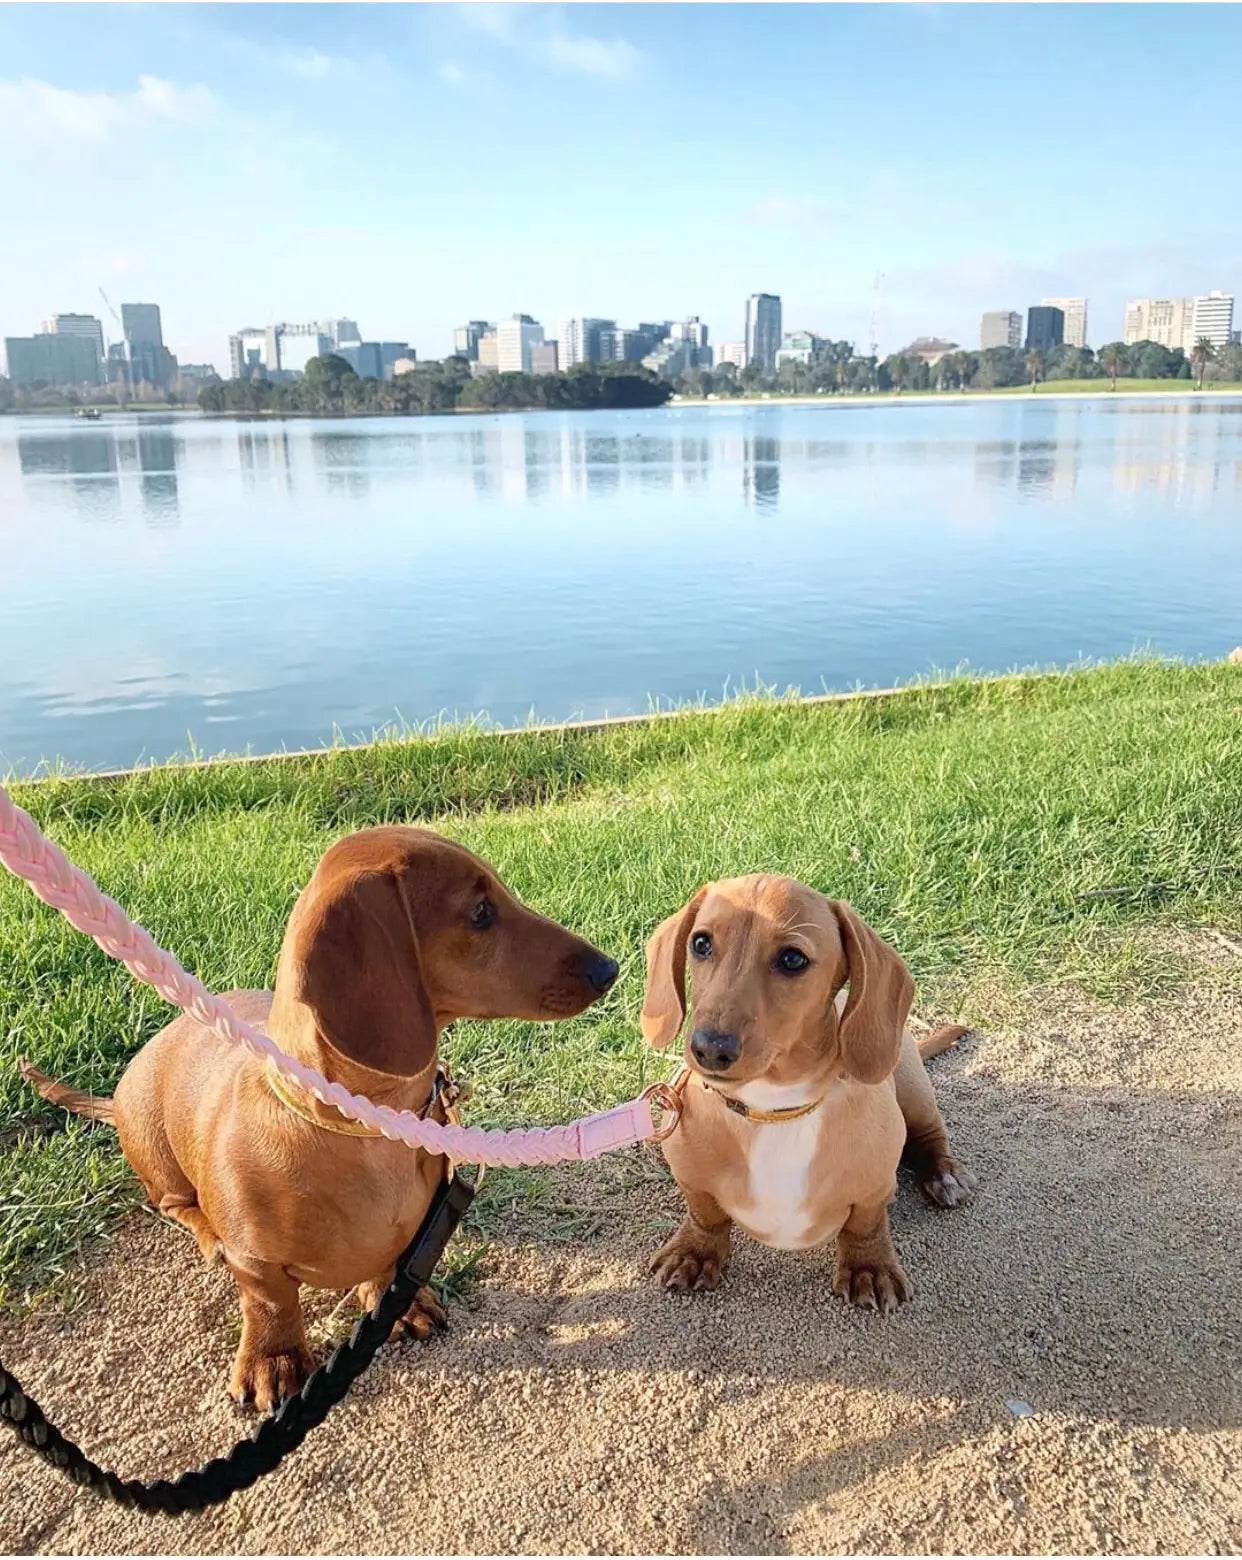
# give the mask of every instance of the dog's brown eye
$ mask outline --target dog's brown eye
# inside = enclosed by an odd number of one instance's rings
[[[698,932],[691,940],[690,948],[694,957],[701,960],[709,958],[712,954],[713,946],[711,936],[704,932]]]
[[[485,897],[475,908],[470,917],[470,922],[473,928],[480,931],[488,929],[496,920],[496,910],[494,904]]]
[[[810,960],[806,955],[796,948],[788,947],[779,952],[775,961],[776,967],[781,973],[792,975],[801,973],[809,966]]]

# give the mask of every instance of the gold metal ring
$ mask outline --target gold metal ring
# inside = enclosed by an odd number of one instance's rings
[[[658,1105],[668,1113],[668,1119],[651,1134],[651,1141],[659,1143],[667,1139],[677,1127],[681,1118],[683,1107],[682,1099],[677,1090],[668,1084],[660,1082],[650,1085],[644,1092],[643,1098]]]

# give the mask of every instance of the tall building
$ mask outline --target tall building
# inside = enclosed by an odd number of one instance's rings
[[[498,368],[498,331],[496,327],[490,327],[479,340],[477,360],[472,364],[472,373],[495,373]]]
[[[535,375],[546,375],[558,373],[558,341],[549,341],[535,344],[531,347],[531,365],[530,372]]]
[[[543,327],[529,315],[515,314],[508,319],[500,321],[497,326],[497,370],[502,373],[511,372],[532,373],[531,351],[534,345],[544,343]]]
[[[337,347],[335,351],[354,371],[360,378],[378,380],[385,377],[380,342],[361,342],[355,343],[347,343]]]
[[[454,354],[475,363],[478,359],[479,342],[492,326],[485,320],[472,320],[454,330]]]
[[[638,362],[654,350],[663,338],[663,328],[649,325],[641,325],[635,329],[623,329],[616,332],[614,338],[614,358],[618,361],[633,363]]]
[[[1059,309],[1064,316],[1063,337],[1063,344],[1081,349],[1087,346],[1087,298],[1043,298],[1042,305]]]
[[[357,322],[346,317],[318,322],[319,331],[327,337],[333,349],[361,344],[362,338]]]
[[[83,314],[70,313],[55,315],[42,322],[41,333],[67,336],[71,335],[87,338],[94,342],[98,359],[103,362],[105,355],[104,337],[101,322],[95,316]]]
[[[747,299],[745,323],[746,364],[758,366],[764,373],[771,374],[775,368],[775,357],[781,341],[782,329],[781,299],[776,295],[762,293],[752,295]]]
[[[1208,294],[1194,297],[1188,352],[1192,350],[1200,338],[1207,338],[1215,348],[1228,345],[1231,339],[1234,305],[1234,296],[1220,291],[1213,291]]]
[[[746,343],[742,341],[723,342],[718,348],[716,354],[717,365],[731,364],[738,368],[744,367],[747,360],[746,351]]]
[[[5,355],[8,378],[16,388],[98,386],[101,382],[101,365],[94,339],[88,335],[44,331],[28,338],[5,338]]]
[[[708,342],[708,328],[697,315],[661,328],[661,338],[641,359],[643,366],[671,380],[692,369],[712,367],[713,354]],[[647,328],[640,327],[640,334]]]
[[[1025,349],[1046,352],[1064,344],[1064,313],[1055,306],[1042,305],[1028,308]]]
[[[1188,340],[1193,322],[1193,300],[1187,298],[1139,299],[1131,301],[1126,305],[1123,342],[1128,345],[1149,341],[1171,350],[1188,350]]]
[[[252,377],[256,373],[262,374],[267,368],[265,357],[267,338],[267,331],[251,327],[247,327],[229,337],[230,376],[235,379]]]
[[[305,324],[282,324],[267,328],[268,348],[267,364],[269,371],[284,374],[302,374],[311,359],[331,353],[332,343],[317,321]]]
[[[164,345],[159,305],[140,303],[121,303],[121,319],[131,384],[146,383],[158,389],[167,388],[176,374],[176,360]]]
[[[615,320],[591,317],[562,317],[558,323],[558,353],[562,370],[579,363],[590,363],[610,360],[615,357],[616,341],[618,333]]]
[[[1007,347],[1017,349],[1022,347],[1022,317],[1018,312],[1009,310],[984,311],[981,319],[980,342],[981,350]]]

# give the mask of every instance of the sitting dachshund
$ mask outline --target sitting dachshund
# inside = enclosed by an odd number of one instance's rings
[[[268,1411],[297,1389],[313,1365],[299,1303],[299,1288],[353,1289],[369,1309],[387,1286],[446,1169],[446,1159],[387,1139],[280,1081],[264,1062],[181,1015],[152,1039],[129,1064],[111,1100],[97,1099],[56,1083],[24,1062],[23,1072],[45,1098],[78,1113],[115,1123],[126,1158],[157,1208],[192,1231],[206,1257],[226,1262],[240,1290],[243,1327],[228,1389],[234,1398]],[[459,845],[426,830],[385,826],[349,835],[327,851],[293,909],[280,953],[274,992],[229,992],[230,1006],[287,1052],[350,1091],[391,1107],[445,1119],[437,1091],[439,1035],[455,1018],[563,1019],[583,1011],[614,984],[618,964],[572,933],[519,903],[487,864]],[[446,1320],[430,1291],[423,1288],[404,1320],[415,1336],[427,1337]]]
[[[759,1241],[789,1251],[837,1241],[834,1292],[863,1307],[892,1311],[913,1293],[890,1238],[887,1208],[895,1193],[897,1168],[904,1146],[929,1197],[942,1207],[954,1207],[968,1198],[974,1181],[952,1154],[923,1061],[965,1034],[963,1029],[942,1030],[919,1046],[904,1028],[915,987],[904,962],[846,905],[786,877],[752,876],[711,883],[656,929],[648,945],[648,984],[642,1015],[643,1036],[658,1048],[676,1038],[685,1020],[687,959],[693,974],[693,1007],[680,1089],[683,1107],[680,1125],[661,1146],[687,1205],[685,1221],[654,1257],[652,1270],[667,1289],[715,1289],[727,1260],[733,1222]]]

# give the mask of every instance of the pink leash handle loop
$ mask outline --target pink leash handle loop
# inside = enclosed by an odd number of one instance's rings
[[[646,1094],[608,1111],[556,1127],[494,1130],[447,1125],[379,1105],[351,1093],[281,1051],[269,1037],[242,1020],[166,952],[53,843],[0,785],[0,861],[15,875],[27,881],[33,892],[168,1001],[224,1040],[242,1046],[272,1065],[283,1079],[391,1139],[466,1162],[509,1167],[542,1165],[585,1160],[650,1139],[656,1130]]]

